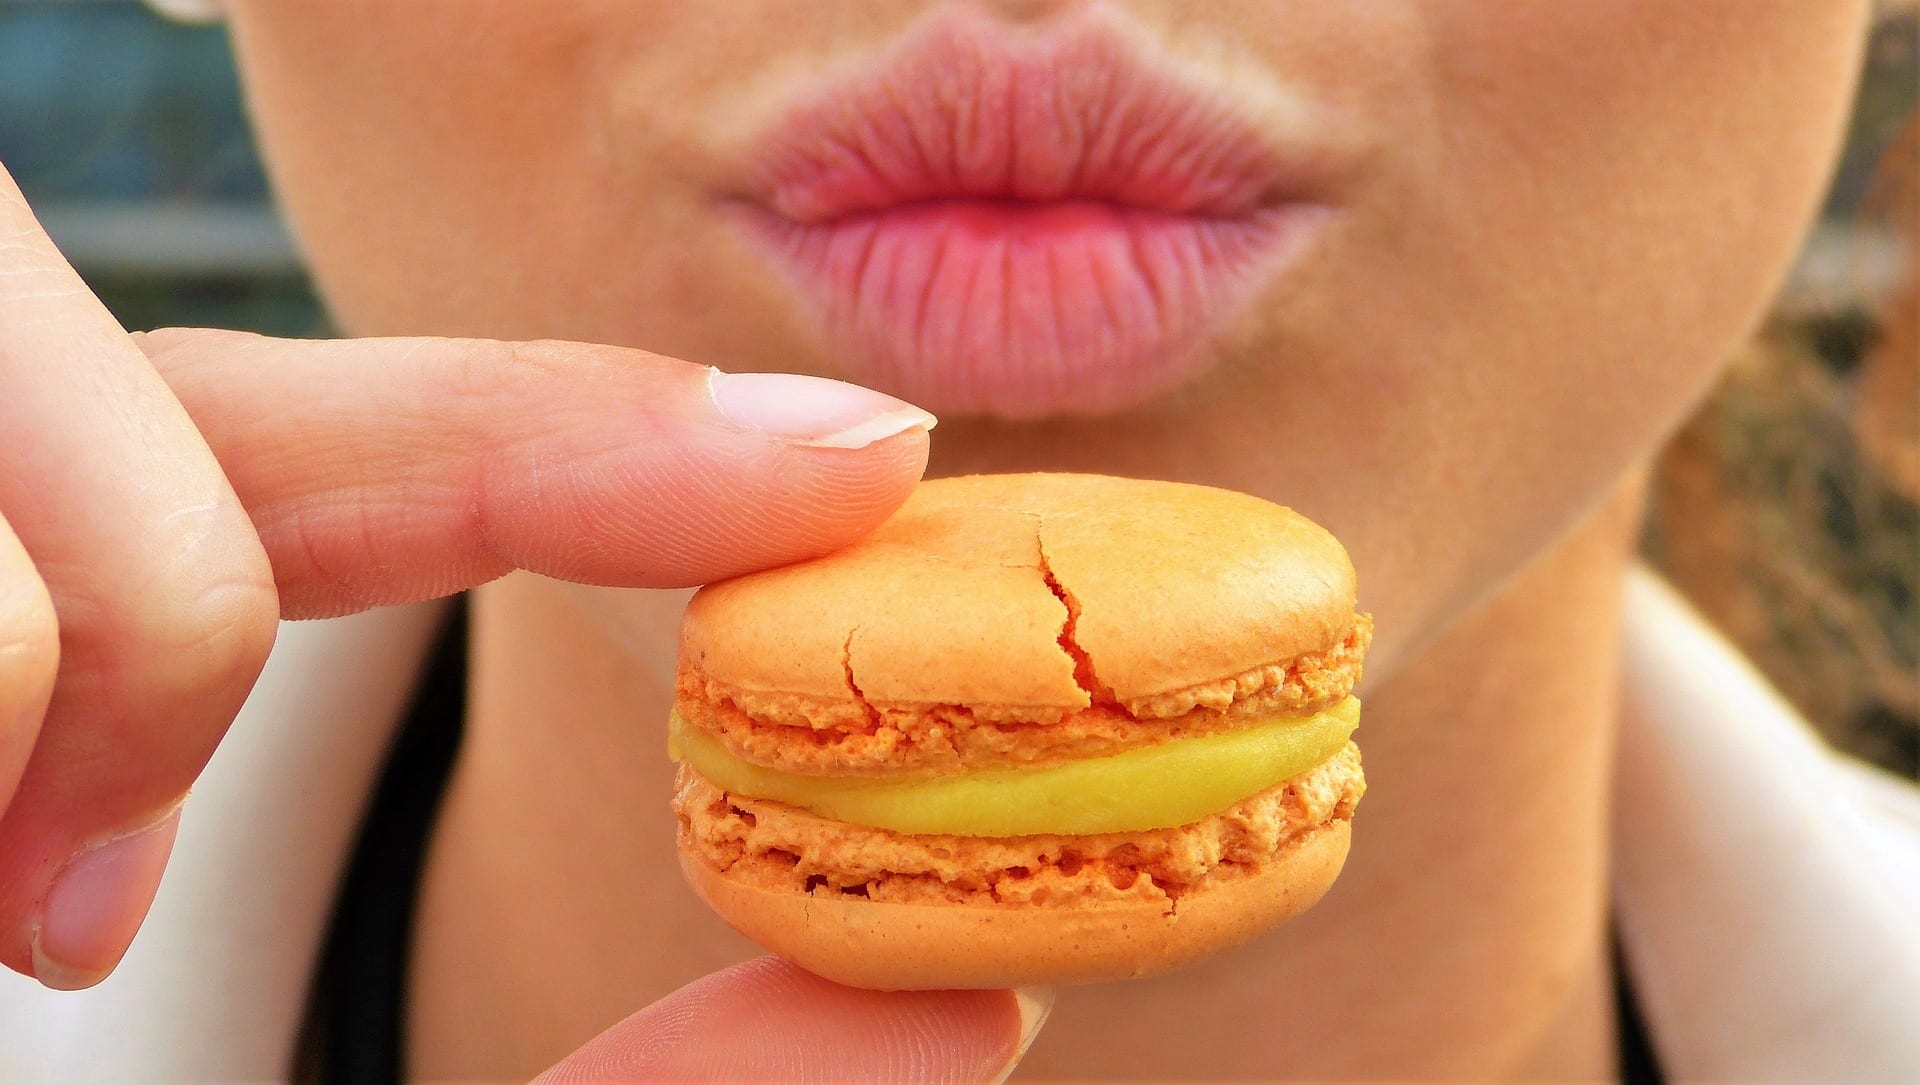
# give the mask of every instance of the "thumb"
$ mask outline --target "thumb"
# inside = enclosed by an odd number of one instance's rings
[[[1030,1045],[1053,1005],[1050,990],[1004,991],[876,992],[840,986],[776,957],[763,957],[704,977],[620,1022],[539,1077],[535,1085],[575,1082],[652,1081],[961,1083],[1003,1081]]]

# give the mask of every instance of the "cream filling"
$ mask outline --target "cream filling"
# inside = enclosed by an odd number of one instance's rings
[[[1360,701],[1350,697],[1319,712],[1281,717],[1225,733],[1182,738],[1106,756],[1037,767],[980,770],[956,775],[916,775],[878,778],[809,776],[757,765],[734,755],[717,737],[669,716],[669,756],[688,764],[719,789],[739,795],[782,802],[834,820],[910,834],[1009,837],[1042,834],[1079,835],[1172,828],[1196,822],[1314,767],[1344,748],[1359,723]]]

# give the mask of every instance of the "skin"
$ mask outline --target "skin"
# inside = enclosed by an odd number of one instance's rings
[[[1504,5],[1373,0],[1357,5],[1123,3],[1111,10],[1174,55],[1223,53],[1257,78],[1288,79],[1339,113],[1364,149],[1322,246],[1299,272],[1255,301],[1202,380],[1127,417],[1022,425],[947,417],[934,444],[933,472],[1049,468],[1159,475],[1242,489],[1301,508],[1347,543],[1378,624],[1364,742],[1373,781],[1349,874],[1326,908],[1244,953],[1159,982],[1070,994],[1033,1060],[1041,1071],[1082,1074],[1516,1074],[1534,1061],[1593,1076],[1608,1068],[1594,972],[1601,961],[1613,583],[1631,548],[1633,497],[1624,477],[1683,415],[1764,309],[1822,192],[1856,64],[1865,5],[1792,3]],[[740,132],[810,85],[809,64],[869,56],[928,14],[925,5],[765,3],[721,21],[683,5],[496,6],[451,20],[430,5],[368,9],[243,5],[234,24],[271,164],[331,303],[356,333],[549,334],[638,345],[736,368],[835,373],[798,300],[717,211]],[[482,596],[472,735],[435,842],[415,971],[413,1048],[425,1073],[511,1073],[538,1065],[629,1005],[743,953],[673,877],[659,728],[677,599],[506,583]],[[1245,1030],[1246,1006],[1275,989],[1315,992],[1289,1003],[1285,1028]],[[1002,2],[981,9],[1016,23],[1056,18],[1064,5]],[[533,1005],[558,977],[589,974],[592,988],[562,1005]]]
[[[1373,661],[1382,676],[1581,514],[1684,413],[1768,302],[1824,185],[1848,96],[1864,17],[1863,6],[1766,2],[1738,15],[1717,4],[1500,5],[1373,0],[1357,5],[1214,4],[1203,21],[1182,3],[1120,5],[1110,10],[1179,56],[1225,52],[1251,73],[1305,87],[1353,130],[1362,164],[1334,197],[1341,218],[1308,266],[1250,306],[1208,378],[1128,419],[1011,426],[946,417],[933,473],[1049,467],[1186,478],[1285,499],[1340,536],[1363,571],[1380,630]],[[806,65],[868,57],[925,19],[929,5],[766,3],[723,22],[687,5],[557,4],[446,17],[435,5],[241,5],[232,21],[268,161],[331,306],[354,334],[553,335],[631,345],[731,368],[836,373],[795,297],[718,206],[740,183],[743,134],[817,81]],[[1328,403],[1344,405],[1334,462],[1326,440],[1270,440],[1272,434],[1319,433]],[[1073,4],[985,4],[1014,21],[1041,22]]]
[[[1513,4],[1387,0],[1342,5],[1166,2],[1103,6],[1158,49],[1299,89],[1325,108],[1358,149],[1315,252],[1246,307],[1199,380],[1126,416],[1033,424],[946,417],[931,451],[933,473],[1051,468],[1172,477],[1241,489],[1298,507],[1348,544],[1377,624],[1363,737],[1372,782],[1348,875],[1324,908],[1243,952],[1156,982],[1071,993],[1031,1063],[1044,1074],[1101,1075],[1598,1076],[1608,1071],[1601,956],[1614,597],[1638,501],[1631,477],[1761,315],[1814,211],[1836,148],[1867,15],[1864,2]],[[258,668],[277,613],[329,613],[445,591],[521,567],[623,589],[688,583],[856,538],[905,490],[928,447],[917,429],[852,450],[761,440],[736,448],[693,391],[699,370],[604,347],[546,360],[557,386],[501,380],[497,346],[365,343],[305,348],[192,335],[129,340],[38,238],[22,203],[0,191],[0,253],[27,287],[0,297],[1,421],[36,451],[28,470],[0,475],[1,642],[0,775],[20,779],[0,829],[0,961],[52,980],[30,943],[54,873],[73,850],[162,818],[194,777]],[[557,338],[632,347],[736,370],[836,373],[799,297],[720,212],[738,186],[743,136],[834,65],[870,56],[930,15],[931,5],[736,0],[723,20],[693,5],[342,3],[233,5],[233,36],[271,172],[328,300],[350,334]],[[427,1076],[531,1074],[648,1001],[751,952],[694,902],[673,870],[660,731],[678,596],[511,577],[480,595],[471,735],[434,840],[413,971],[412,1067]],[[782,499],[795,469],[871,496],[850,510]],[[145,901],[85,948],[71,986],[105,974]],[[670,470],[690,449],[738,469],[713,496]],[[1039,25],[1076,5],[1012,0],[969,5],[986,17]],[[580,365],[634,376],[624,397],[565,386]],[[557,492],[584,432],[605,471]],[[443,494],[434,524],[394,515],[397,494]],[[137,476],[158,449],[177,467],[163,487],[99,483]],[[1269,1029],[1245,1025],[1275,991],[1299,992]],[[750,534],[716,509],[771,508]],[[386,475],[411,471],[427,488],[381,489]],[[369,466],[340,451],[384,449]],[[476,498],[499,515],[466,521]]]

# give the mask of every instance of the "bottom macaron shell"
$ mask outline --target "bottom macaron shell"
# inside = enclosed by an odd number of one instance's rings
[[[741,934],[817,974],[846,985],[878,990],[974,989],[1088,983],[1143,977],[1174,969],[1240,943],[1308,909],[1332,886],[1344,863],[1350,840],[1350,821],[1339,817],[1297,837],[1254,872],[1213,879],[1182,894],[1175,903],[1101,904],[1059,907],[1014,907],[890,903],[764,887],[731,878],[682,846],[679,860],[690,883],[703,900]]]

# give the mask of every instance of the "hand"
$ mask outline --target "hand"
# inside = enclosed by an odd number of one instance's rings
[[[6,173],[0,171],[0,711],[0,962],[56,988],[88,987],[112,971],[145,915],[170,851],[181,803],[258,676],[281,618],[320,617],[445,595],[519,569],[599,584],[636,587],[684,586],[823,553],[866,534],[906,497],[926,465],[928,415],[889,397],[836,382],[794,376],[730,375],[633,350],[572,344],[436,339],[285,341],[225,332],[177,330],[129,337],[60,257]]]
[[[838,986],[777,958],[765,957],[709,975],[622,1021],[542,1075],[535,1085],[618,1081],[793,1082],[996,1082],[1004,1080],[1035,1037],[1052,1006],[1050,992],[966,991],[880,993]]]

